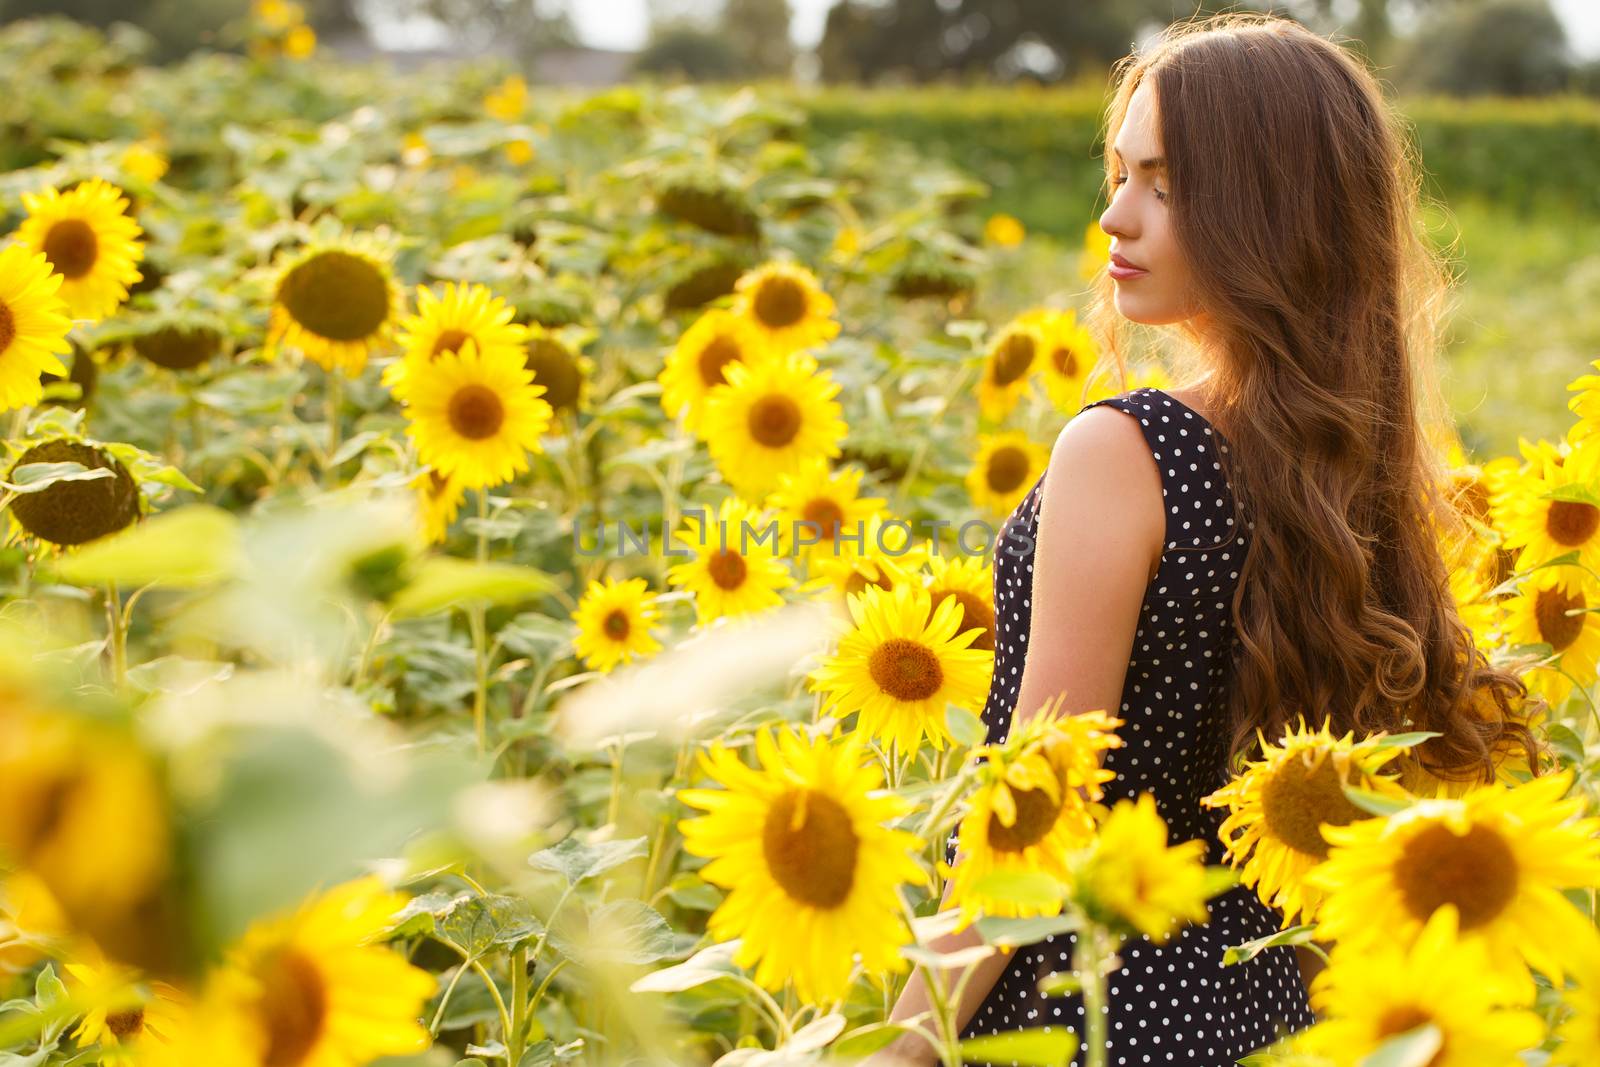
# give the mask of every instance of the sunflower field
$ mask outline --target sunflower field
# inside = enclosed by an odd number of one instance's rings
[[[1258,1051],[1248,1064],[1468,1067],[1600,1063],[1600,799],[1592,757],[1600,740],[1600,374],[1573,377],[1565,436],[1478,458],[1453,445],[1454,485],[1476,539],[1453,549],[1452,591],[1486,652],[1523,673],[1542,766],[1507,757],[1498,784],[1470,790],[1393,774],[1393,759],[1429,735],[1334,736],[1314,712],[1206,802],[1228,812],[1220,849],[1170,838],[1149,797],[1106,805],[1100,754],[1120,744],[1116,714],[1036,709],[1001,743],[978,718],[994,671],[994,530],[1043,472],[1055,433],[1087,401],[1170,380],[1152,351],[1112,366],[1078,317],[1107,254],[1085,201],[1082,248],[1040,247],[973,176],[898,144],[804,137],[804,108],[775,94],[638,86],[585,94],[539,91],[503,71],[470,68],[408,78],[325,60],[291,4],[260,1],[236,32],[245,49],[148,67],[141,38],[42,19],[0,29],[5,128],[0,261],[0,524],[0,1067],[89,1064],[275,1067],[675,1062],[747,1067],[861,1058],[1104,1065],[1103,1021],[961,1040],[940,982],[930,1012],[888,1021],[908,977],[958,976],[995,950],[1075,930],[1077,954],[1050,987],[1102,999],[1122,945],[1207,920],[1207,899],[1241,881],[1284,916],[1280,934],[1229,949],[1231,966],[1304,944],[1327,961],[1312,990],[1318,1026]],[[972,926],[984,944],[950,952],[940,940]]]

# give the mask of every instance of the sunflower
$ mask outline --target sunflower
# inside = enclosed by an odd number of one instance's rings
[[[744,273],[736,283],[734,311],[748,319],[775,353],[783,354],[825,343],[838,335],[840,325],[833,317],[836,303],[821,287],[812,272],[797,264],[773,262]]]
[[[978,453],[966,480],[966,487],[975,506],[996,515],[1008,515],[1028,493],[1045,471],[1050,457],[1050,449],[1032,442],[1022,431],[1008,431],[996,434],[978,434]]]
[[[53,272],[47,257],[14,242],[0,249],[0,411],[39,403],[43,395],[40,373],[69,374],[59,355],[72,351],[67,336],[73,326],[60,293],[63,277]]]
[[[714,390],[706,399],[703,427],[710,454],[726,481],[739,493],[753,500],[776,487],[781,476],[798,472],[815,460],[836,457],[847,431],[840,404],[835,398],[842,388],[808,353],[794,352],[783,358],[754,364],[735,362],[723,367],[729,384]]]
[[[993,567],[986,557],[937,555],[928,560],[926,585],[934,608],[945,598],[954,597],[962,609],[962,629],[977,626],[983,631],[971,647],[993,652],[995,645],[995,611],[993,597]]]
[[[1425,1067],[1503,1067],[1520,1062],[1518,1052],[1538,1047],[1545,1035],[1541,1019],[1530,1010],[1523,984],[1497,972],[1479,940],[1457,938],[1457,910],[1448,904],[1436,910],[1408,949],[1385,940],[1359,950],[1335,945],[1330,964],[1312,980],[1312,1003],[1322,1021],[1297,1036],[1297,1046],[1327,1056],[1338,1067],[1352,1067],[1377,1061],[1370,1056],[1388,1040],[1429,1023],[1437,1029],[1442,1040]]]
[[[386,341],[403,311],[403,296],[390,270],[389,253],[370,237],[350,237],[338,241],[312,243],[287,259],[277,271],[265,352],[272,358],[283,344],[296,349],[329,371],[337,369],[352,377],[359,373],[374,349]]]
[[[141,498],[135,481],[126,466],[102,447],[63,436],[34,444],[19,455],[5,477],[15,482],[17,468],[32,464],[76,463],[89,470],[110,470],[109,478],[59,480],[38,491],[18,495],[9,506],[15,524],[31,536],[57,546],[79,545],[112,534],[134,523],[141,515]]]
[[[1014,216],[1003,213],[996,213],[988,218],[985,224],[983,234],[985,242],[1005,248],[1013,248],[1021,244],[1026,236],[1025,226]]]
[[[676,419],[682,414],[684,427],[691,432],[700,434],[706,400],[712,389],[726,383],[725,368],[735,362],[753,363],[768,357],[765,339],[746,317],[724,309],[713,308],[703,313],[681,336],[666,360],[659,375],[662,408],[668,418]]]
[[[1494,524],[1505,533],[1504,547],[1519,550],[1515,565],[1519,572],[1576,550],[1578,564],[1593,569],[1600,568],[1600,506],[1582,499],[1559,499],[1563,495],[1593,495],[1600,490],[1600,440],[1573,447],[1558,463],[1555,453],[1546,451],[1533,469],[1510,484],[1501,506],[1495,510]]]
[[[545,398],[556,412],[575,413],[586,405],[587,386],[594,369],[593,360],[574,351],[555,331],[535,323],[528,326],[529,336],[526,364],[534,376],[534,381],[546,388]]]
[[[1554,1067],[1589,1067],[1600,1062],[1600,953],[1579,951],[1572,962],[1576,986],[1566,992],[1564,999],[1570,1013],[1551,1033],[1558,1040],[1550,1061]]]
[[[1060,914],[1063,897],[1049,893],[1029,901],[987,889],[993,875],[1043,873],[1066,885],[1072,881],[1072,855],[1091,841],[1096,828],[1088,804],[1102,796],[1101,784],[1115,776],[1100,765],[1101,753],[1122,743],[1114,731],[1123,722],[1099,710],[1065,714],[1059,697],[1016,726],[1004,742],[980,745],[967,755],[977,766],[979,783],[971,794],[956,834],[964,854],[953,867],[940,861],[940,872],[954,877],[950,900],[961,909],[958,929],[964,929],[979,914],[1013,917]]]
[[[904,584],[914,584],[918,573],[931,556],[932,546],[927,539],[915,540],[909,523],[875,513],[867,518],[864,527],[842,529],[834,545],[835,551],[827,555],[815,555],[807,562],[817,573],[801,586],[801,591],[811,593],[832,588],[843,598],[872,586],[888,591]]]
[[[411,483],[417,494],[417,503],[424,536],[430,545],[446,541],[449,528],[456,518],[465,495],[465,489],[457,476],[445,476],[430,467],[418,474]]]
[[[397,338],[404,355],[385,367],[380,380],[399,401],[408,400],[407,377],[412,368],[430,363],[442,353],[459,351],[465,341],[471,339],[482,353],[511,354],[518,359],[526,358],[527,328],[512,321],[515,310],[485,286],[473,283],[459,285],[449,282],[442,297],[426,286],[418,286],[416,293],[417,311],[399,320]]]
[[[1319,913],[1319,926],[1329,939],[1363,946],[1389,939],[1408,945],[1416,941],[1422,925],[1444,904],[1456,907],[1462,937],[1484,941],[1496,970],[1523,973],[1524,961],[1559,983],[1573,947],[1593,944],[1596,930],[1560,892],[1568,888],[1600,886],[1600,818],[1577,817],[1585,804],[1582,796],[1562,799],[1573,779],[1570,769],[1539,777],[1513,788],[1497,781],[1457,798],[1426,798],[1385,818],[1323,828],[1332,847],[1329,858],[1306,876],[1311,885],[1328,893]]]
[[[184,1016],[185,998],[179,989],[161,981],[140,982],[137,971],[107,962],[91,952],[84,960],[64,963],[65,969],[78,987],[74,992],[86,1005],[86,1010],[72,1036],[81,1048],[93,1044],[100,1046],[99,1062],[110,1067],[127,1067],[139,1061],[150,1046],[169,1046]]]
[[[795,471],[782,476],[766,503],[779,515],[781,539],[787,553],[808,559],[840,555],[840,544],[851,544],[855,536],[864,530],[871,517],[878,514],[886,503],[884,498],[859,496],[864,471],[853,466],[831,471],[828,462],[818,457]]]
[[[1547,567],[1536,570],[1522,579],[1517,594],[1505,601],[1504,635],[1513,644],[1548,644],[1558,659],[1553,665],[1531,668],[1524,679],[1529,690],[1547,699],[1554,707],[1561,707],[1576,685],[1586,687],[1595,682],[1600,654],[1600,613],[1590,610],[1598,599],[1595,582],[1563,567]]]
[[[661,650],[662,646],[651,634],[650,627],[659,620],[659,610],[644,578],[632,578],[622,582],[608,577],[603,581],[591,581],[573,616],[579,630],[574,642],[576,651],[590,669],[608,672],[619,664],[648,657]]]
[[[675,535],[685,548],[673,551],[675,556],[692,555],[692,559],[668,567],[668,583],[693,591],[697,622],[704,625],[719,617],[751,614],[782,605],[783,597],[779,591],[794,585],[794,578],[777,553],[776,530],[757,511],[735,496],[727,496],[720,504],[714,520],[708,522],[702,513],[687,515],[686,530]]]
[[[873,737],[897,743],[900,753],[914,753],[925,734],[940,751],[953,740],[944,721],[949,703],[972,711],[982,706],[993,665],[993,653],[969,647],[982,632],[976,627],[960,630],[961,608],[948,597],[930,612],[931,599],[928,591],[908,581],[888,592],[872,585],[846,599],[854,625],[847,622],[836,651],[808,676],[811,690],[824,694],[823,708],[838,707],[840,717],[859,711],[859,727]]]
[[[144,254],[141,225],[125,213],[129,203],[121,190],[100,178],[87,179],[64,194],[53,187],[21,195],[28,214],[16,233],[17,240],[29,250],[44,254],[54,272],[63,278],[58,293],[73,318],[97,321],[113,313],[128,296],[128,287],[142,278],[138,265]]]
[[[42,958],[55,954],[52,946],[69,942],[71,933],[66,916],[42,879],[26,870],[0,876],[0,981],[9,981],[12,976],[28,969]]]
[[[1568,408],[1579,417],[1567,432],[1567,440],[1575,445],[1585,441],[1600,431],[1600,374],[1587,374],[1577,377],[1566,388],[1579,394],[1568,399]],[[1600,359],[1595,359],[1590,365],[1600,371]]]
[[[988,346],[977,394],[980,411],[985,418],[997,421],[1004,418],[1015,406],[1028,385],[1029,373],[1045,350],[1046,340],[1042,330],[1033,322],[1020,317],[1008,324],[997,333]]]
[[[481,352],[470,338],[458,352],[445,353],[429,364],[416,366],[408,375],[411,399],[404,408],[409,421],[405,432],[415,440],[419,457],[446,478],[455,478],[464,488],[484,488],[506,482],[528,468],[528,451],[542,451],[541,437],[551,422],[553,412],[520,356],[506,351]]]
[[[677,799],[709,814],[679,821],[685,852],[711,859],[699,872],[704,879],[730,891],[708,920],[708,932],[718,940],[741,939],[733,963],[745,968],[756,964],[755,981],[774,992],[790,977],[802,1003],[827,1003],[845,995],[856,953],[868,973],[901,972],[907,967],[898,950],[913,938],[903,918],[900,885],[928,881],[915,856],[924,844],[916,834],[889,827],[912,809],[911,803],[884,789],[881,765],[867,753],[857,732],[830,738],[809,736],[788,724],[762,728],[754,737],[760,769],[747,767],[733,750],[717,741],[698,757],[701,768],[722,788],[679,789]]]
[[[1093,221],[1086,226],[1083,246],[1079,259],[1078,267],[1080,279],[1087,281],[1093,281],[1109,262],[1111,238],[1104,230],[1098,221]]]
[[[1091,374],[1099,360],[1098,350],[1088,328],[1078,323],[1075,311],[1068,309],[1064,311],[1041,311],[1033,313],[1031,319],[1038,327],[1044,339],[1037,365],[1045,383],[1047,395],[1059,410],[1071,414],[1081,409],[1085,390]]]
[[[291,913],[255,922],[226,956],[209,1001],[235,1020],[248,1039],[252,1062],[268,1067],[330,1067],[423,1052],[431,1041],[418,1021],[424,1002],[436,990],[434,976],[408,963],[397,951],[371,943],[385,931],[393,915],[406,903],[405,895],[386,891],[375,877],[364,877],[335,887],[306,901]]]
[[[1167,826],[1158,813],[1153,795],[1142,791],[1135,800],[1120,799],[1114,805],[1073,876],[1073,894],[1087,916],[1122,937],[1141,933],[1157,944],[1163,944],[1186,923],[1203,924],[1209,920],[1208,899],[1225,884],[1204,866],[1206,842],[1196,839],[1169,846]]]
[[[1262,757],[1225,786],[1202,798],[1202,805],[1213,808],[1226,807],[1230,813],[1217,831],[1233,867],[1243,867],[1241,882],[1256,889],[1262,903],[1283,911],[1282,927],[1290,926],[1298,914],[1305,923],[1314,921],[1321,894],[1304,883],[1305,874],[1328,856],[1329,846],[1321,831],[1324,824],[1343,825],[1369,816],[1346,797],[1342,787],[1347,784],[1402,799],[1407,794],[1391,779],[1377,775],[1380,768],[1404,750],[1401,746],[1384,745],[1381,735],[1355,743],[1350,732],[1335,740],[1326,722],[1314,732],[1302,720],[1297,727],[1286,730],[1279,744],[1271,744],[1257,731]]]

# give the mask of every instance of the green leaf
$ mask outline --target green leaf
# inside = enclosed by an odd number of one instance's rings
[[[595,908],[589,916],[590,936],[584,943],[584,959],[636,964],[652,963],[671,955],[676,951],[674,932],[664,917],[643,901],[622,897]],[[598,937],[594,931],[603,931]]]
[[[77,462],[41,463],[24,464],[13,468],[12,475],[15,481],[0,481],[0,489],[21,494],[40,492],[59,482],[95,480],[102,478],[114,477],[115,473],[111,468],[88,468]]]
[[[1411,802],[1410,798],[1386,796],[1351,785],[1343,785],[1343,792],[1353,804],[1374,816],[1386,817],[1409,807]]]
[[[1438,1027],[1430,1022],[1419,1027],[1391,1038],[1383,1043],[1373,1052],[1360,1061],[1359,1067],[1427,1067],[1442,1046],[1442,1035]]]
[[[952,736],[964,747],[971,748],[983,744],[987,736],[987,727],[978,716],[963,708],[949,703],[946,710],[946,726]]]
[[[561,873],[572,885],[633,859],[648,855],[648,838],[642,837],[588,844],[574,837],[568,837],[556,845],[533,854],[528,861],[533,867]]]
[[[724,977],[740,975],[742,971],[732,961],[738,942],[730,941],[709,946],[682,963],[646,974],[629,986],[630,992],[649,992],[672,993],[681,992]]]
[[[984,916],[973,923],[986,943],[1002,946],[1031,944],[1053,935],[1061,933],[1075,932],[1082,928],[1082,921],[1077,915],[1063,911],[1061,915],[1018,918],[994,916]]]
[[[1226,947],[1223,954],[1222,965],[1226,966],[1247,962],[1269,948],[1282,945],[1295,945],[1307,943],[1313,940],[1315,925],[1303,924],[1290,927],[1260,938],[1254,939],[1238,945]]]
[[[1414,731],[1406,733],[1394,734],[1375,739],[1371,743],[1372,748],[1378,750],[1402,747],[1413,747],[1421,742],[1434,737],[1441,736],[1440,732],[1430,731]]]
[[[1033,1067],[1060,1067],[1070,1061],[1078,1047],[1079,1039],[1072,1029],[1061,1027],[1047,1031],[1038,1028],[1009,1031],[960,1040],[961,1058],[994,1061],[1013,1061],[1018,1064]]]
[[[1043,907],[1059,902],[1066,893],[1066,887],[1058,880],[1043,871],[1028,871],[998,870],[985,875],[974,884],[973,891],[982,895],[1002,899],[1008,902],[1033,907]]]
[[[211,505],[195,504],[158,514],[117,534],[95,541],[73,555],[56,560],[49,569],[55,577],[69,584],[98,585],[113,582],[128,586],[155,584],[177,587],[195,587],[216,583],[235,574],[243,557],[237,520],[228,512]]]
[[[1551,722],[1545,728],[1546,739],[1565,765],[1582,765],[1586,762],[1587,756],[1582,739],[1566,724]]]
[[[396,595],[392,603],[395,618],[415,617],[434,613],[468,602],[508,603],[535,598],[557,587],[555,583],[545,572],[512,564],[468,561],[445,556],[433,556],[423,561],[409,584]]]
[[[442,916],[436,917],[436,932],[476,959],[497,945],[510,945],[537,935],[543,927],[532,914],[530,905],[524,899],[503,895],[475,896],[467,895]]]
[[[546,1067],[557,1062],[554,1042],[549,1037],[538,1041],[524,1050],[517,1067]]]

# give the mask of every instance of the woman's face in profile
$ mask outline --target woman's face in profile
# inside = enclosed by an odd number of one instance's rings
[[[1196,316],[1201,310],[1194,296],[1190,272],[1177,247],[1171,227],[1170,189],[1156,118],[1152,82],[1146,78],[1132,93],[1122,125],[1108,151],[1114,171],[1110,204],[1100,217],[1100,226],[1112,239],[1109,271],[1115,282],[1115,307],[1125,318],[1151,326],[1182,322]],[[1120,263],[1130,263],[1139,269],[1125,269]]]

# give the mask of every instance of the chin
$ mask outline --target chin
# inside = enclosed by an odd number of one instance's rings
[[[1154,304],[1125,293],[1120,285],[1114,293],[1114,305],[1119,313],[1132,322],[1153,326],[1168,325],[1182,321],[1188,317],[1182,309]]]

